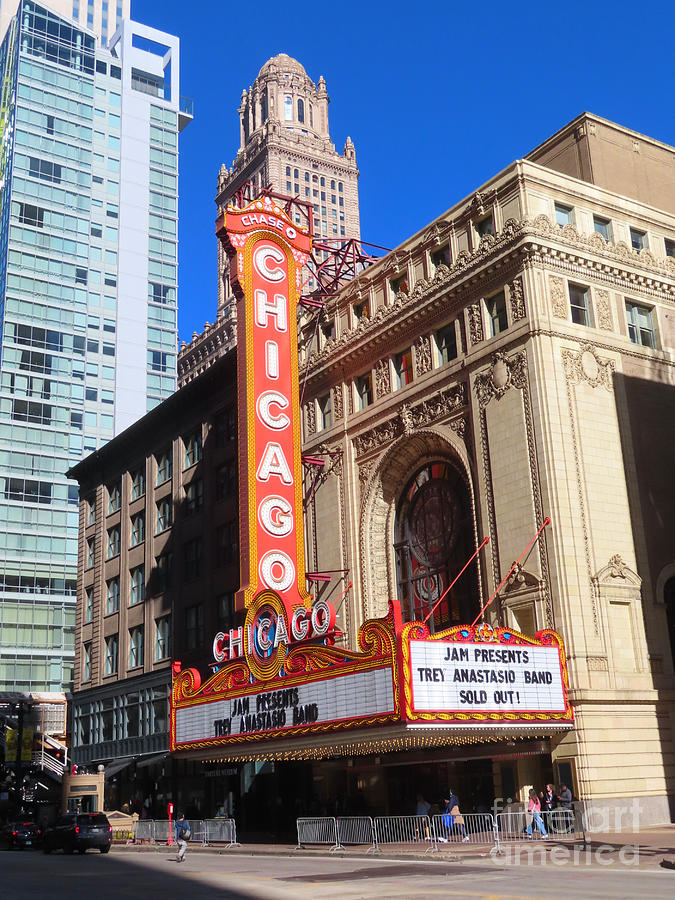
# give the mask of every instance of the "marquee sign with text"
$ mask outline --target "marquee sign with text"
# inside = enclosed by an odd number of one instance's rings
[[[190,669],[175,673],[171,712],[171,745],[174,750],[218,747],[391,723],[413,726],[427,724],[508,730],[509,726],[533,725],[538,733],[550,726],[571,726],[574,717],[568,696],[568,676],[563,642],[557,633],[546,629],[530,637],[503,628],[460,626],[431,636],[423,623],[402,623],[399,603],[390,601],[390,613],[385,619],[367,621],[358,632],[359,651],[299,643],[285,648],[283,669],[267,681],[256,678],[243,657],[230,662],[202,684],[198,671]]]
[[[456,627],[432,636],[417,622],[404,626],[401,640],[405,683],[404,717],[411,722],[450,722],[466,724],[512,724],[516,722],[573,721],[573,714],[568,696],[568,675],[563,644],[559,634],[550,630],[540,631],[533,639],[504,628],[493,628],[487,624]]]

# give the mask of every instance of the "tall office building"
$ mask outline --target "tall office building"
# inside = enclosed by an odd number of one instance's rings
[[[192,116],[179,94],[179,39],[125,19],[105,47],[98,47],[94,32],[29,0],[22,0],[0,48],[1,109],[0,220],[1,381],[0,386],[0,689],[58,690],[72,681],[78,522],[77,488],[67,482],[66,471],[173,392],[176,386],[177,191],[178,133]],[[101,565],[104,549],[102,539],[87,547],[93,565]]]
[[[102,43],[105,47],[109,40],[115,33],[122,21],[130,17],[130,0],[50,0],[46,7],[52,12],[96,33]],[[19,0],[0,0],[0,41],[4,37],[11,21],[17,11],[19,4]]]
[[[358,184],[359,175],[354,144],[349,136],[340,155],[330,137],[328,111],[329,100],[323,75],[315,85],[298,61],[282,52],[266,62],[250,88],[243,91],[238,112],[240,123],[240,146],[232,167],[221,166],[215,200],[219,215],[247,182],[310,204],[312,223],[307,223],[299,212],[294,213],[297,224],[311,224],[315,240],[337,247],[349,238],[360,239]],[[217,320],[187,346],[179,356],[179,385],[184,384],[206,368],[235,341],[235,312],[228,272],[228,262],[223,249],[218,246],[218,297]],[[305,285],[308,292],[317,287],[308,274]],[[317,250],[324,259],[329,251]]]

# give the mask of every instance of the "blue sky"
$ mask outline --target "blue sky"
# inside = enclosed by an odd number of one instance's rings
[[[214,231],[216,177],[221,163],[231,164],[239,144],[238,106],[242,89],[251,84],[265,60],[283,51],[300,60],[315,83],[322,73],[328,85],[331,135],[340,152],[348,134],[355,142],[359,171],[362,239],[392,248],[586,109],[664,142],[675,145],[672,74],[674,9],[668,2],[563,3],[433,2],[315,2],[241,3],[132,0],[132,18],[181,37],[181,93],[194,99],[196,117],[180,137],[179,332],[183,341],[216,317],[216,247]]]

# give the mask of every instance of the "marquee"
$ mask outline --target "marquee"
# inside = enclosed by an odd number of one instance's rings
[[[572,725],[573,714],[568,695],[568,675],[563,641],[555,631],[544,630],[531,637],[504,628],[460,626],[432,635],[422,623],[402,623],[400,605],[392,600],[387,618],[367,621],[359,630],[357,651],[310,643],[284,646],[282,667],[270,678],[257,678],[244,656],[230,662],[203,683],[196,669],[175,672],[171,713],[171,750],[222,748],[299,736],[318,735],[394,723],[405,727],[488,728],[508,734],[511,727],[531,726],[538,734],[550,728]]]

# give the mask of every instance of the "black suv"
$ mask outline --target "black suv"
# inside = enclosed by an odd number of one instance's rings
[[[40,843],[41,839],[41,831],[38,826],[31,822],[20,821],[7,824],[0,832],[0,844],[4,844],[8,850],[15,848],[37,847]]]
[[[77,814],[71,813],[62,815],[53,826],[46,830],[43,839],[43,852],[48,853],[57,849],[63,849],[65,853],[72,853],[76,850],[81,854],[90,848],[99,849],[101,853],[109,852],[112,842],[112,828],[106,816],[102,813]]]

